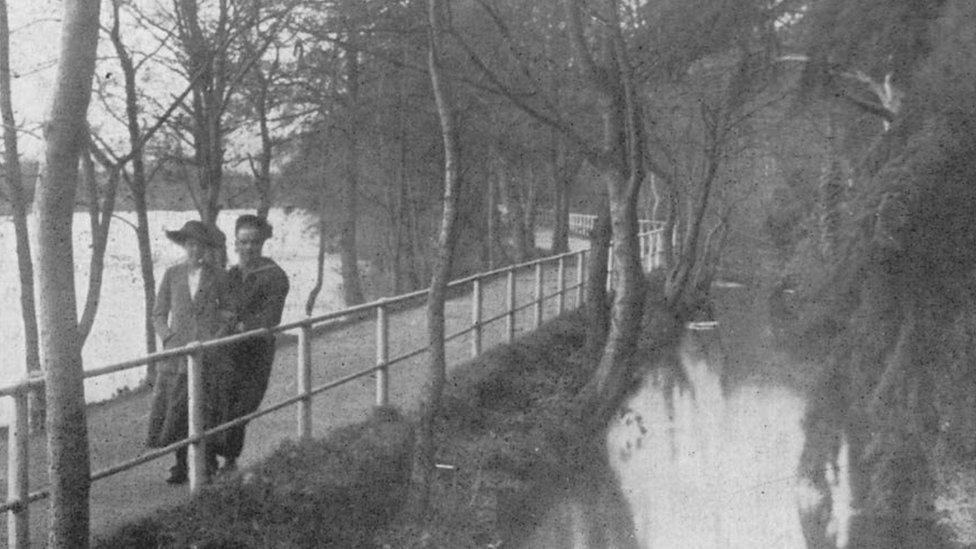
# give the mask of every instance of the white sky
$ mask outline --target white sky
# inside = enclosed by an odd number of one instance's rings
[[[42,123],[47,117],[50,101],[50,93],[55,75],[60,33],[60,20],[63,0],[7,0],[11,34],[12,101],[15,119],[21,129],[19,147],[24,159],[39,159],[43,151],[43,145],[40,139]],[[158,63],[147,63],[139,69],[137,84],[143,93],[150,93],[164,105],[169,103],[170,98],[182,92],[186,82]],[[89,110],[89,121],[95,131],[120,152],[128,151],[124,126],[107,114],[105,107],[94,93]],[[101,32],[99,44],[99,61],[96,71],[95,88],[106,81],[119,83],[109,88],[118,98],[122,97],[121,76],[113,48],[105,32]],[[122,38],[129,48],[146,52],[154,50],[157,42],[151,33],[126,24],[127,11],[123,9]],[[228,147],[228,156],[245,150],[258,149],[257,138],[245,130],[245,135],[237,135]],[[149,126],[162,109],[144,102],[143,126]],[[101,16],[102,24],[107,26],[112,19],[110,3],[106,0],[102,4]],[[150,12],[162,5],[159,0],[135,0],[142,9]],[[116,103],[116,112],[122,113],[121,103]],[[134,61],[138,63],[141,58],[137,51]]]
[[[10,0],[8,4],[10,35],[12,86],[11,94],[15,119],[19,125],[39,136],[41,123],[45,118],[49,107],[51,86],[54,76],[60,25],[61,2],[52,0]],[[37,138],[21,133],[19,144],[24,157],[35,158],[41,153],[41,143]]]

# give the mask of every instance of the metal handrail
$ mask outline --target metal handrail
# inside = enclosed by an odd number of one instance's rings
[[[189,447],[190,489],[195,492],[204,482],[203,444],[208,437],[295,404],[299,406],[297,422],[299,438],[311,437],[311,401],[316,395],[371,374],[376,375],[376,404],[388,404],[387,368],[425,353],[429,345],[388,358],[388,308],[427,295],[428,288],[282,324],[274,328],[253,330],[203,342],[197,342],[83,372],[85,379],[116,373],[158,361],[181,356],[188,356],[188,404],[190,411],[189,437],[165,447],[151,450],[133,458],[93,473],[89,479],[96,481],[162,457],[180,448]],[[200,355],[204,351],[250,339],[290,331],[298,328],[298,394],[294,396],[208,430],[202,429],[202,388]],[[530,308],[535,308],[533,327],[538,327],[544,316],[543,302],[558,297],[558,313],[565,311],[565,295],[576,292],[574,306],[579,307],[584,297],[586,249],[541,258],[468,276],[448,283],[450,289],[472,284],[472,317],[470,325],[460,331],[445,335],[445,343],[473,332],[471,357],[481,354],[481,328],[490,323],[507,318],[507,341],[514,339],[515,314]],[[376,310],[376,365],[311,388],[310,330],[317,325],[338,322],[349,316]],[[0,388],[0,397],[6,396],[14,398],[15,419],[8,429],[8,499],[0,507],[8,516],[8,542],[11,547],[25,547],[30,543],[27,516],[29,504],[49,496],[48,488],[28,493],[29,453],[27,449],[27,391],[43,385],[44,379],[30,378]],[[482,319],[480,283],[503,274],[508,275],[506,308],[501,314]],[[533,299],[521,305],[516,304],[516,272],[535,267],[535,291]],[[543,291],[545,270],[543,265],[557,262],[557,291],[548,295]],[[567,286],[565,279],[566,261],[574,257],[575,283]],[[638,235],[643,239],[660,239],[660,230]]]

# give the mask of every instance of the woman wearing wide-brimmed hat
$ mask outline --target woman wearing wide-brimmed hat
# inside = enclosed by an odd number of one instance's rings
[[[204,341],[224,334],[232,311],[223,269],[207,260],[214,250],[224,246],[216,230],[199,221],[190,220],[179,231],[165,231],[169,239],[184,248],[185,260],[167,269],[160,283],[153,313],[154,326],[166,349],[180,347],[194,341]],[[187,437],[188,428],[187,377],[185,356],[169,360],[158,366],[150,415],[147,442],[148,447],[164,447]],[[224,373],[219,372],[222,352],[217,351],[204,353],[205,423],[210,424],[221,415],[219,399],[223,392],[213,385]],[[171,469],[166,482],[180,484],[187,480],[187,452],[185,447],[176,453],[176,463]],[[212,449],[207,453],[208,469],[216,466]]]

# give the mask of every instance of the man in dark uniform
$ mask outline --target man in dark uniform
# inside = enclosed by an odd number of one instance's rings
[[[263,244],[272,236],[272,228],[263,218],[245,213],[238,218],[235,225],[235,249],[240,261],[228,271],[228,283],[236,304],[236,331],[241,332],[277,326],[280,322],[289,286],[288,276],[274,261],[262,255]],[[232,379],[227,386],[230,420],[258,410],[267,388],[275,353],[275,336],[263,335],[235,344],[229,351],[233,369]],[[221,471],[233,471],[244,444],[245,425],[228,430],[219,451],[226,459]]]

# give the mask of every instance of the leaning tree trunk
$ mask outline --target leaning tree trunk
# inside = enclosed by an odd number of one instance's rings
[[[639,259],[639,249],[637,235],[637,215],[636,200],[629,200],[627,194],[619,192],[622,181],[618,178],[611,186],[610,215],[613,239],[612,250],[614,261],[613,275],[615,281],[609,331],[598,367],[586,390],[596,397],[596,406],[590,409],[593,427],[603,426],[617,407],[630,377],[630,360],[636,347],[643,311],[644,282]]]
[[[636,348],[643,312],[644,283],[640,264],[637,231],[637,207],[640,186],[644,178],[642,114],[633,85],[632,72],[622,34],[618,3],[610,2],[610,23],[605,27],[603,39],[609,56],[607,71],[591,70],[591,77],[600,85],[605,137],[607,162],[602,168],[606,181],[610,208],[615,287],[609,335],[597,368],[579,397],[587,431],[602,429],[617,408],[630,380],[633,353]],[[585,48],[579,30],[580,2],[572,2],[570,18],[577,49]]]
[[[9,27],[6,0],[0,0],[0,109],[3,125],[5,176],[15,235],[18,267],[20,282],[20,299],[24,332],[26,371],[29,376],[37,376],[42,374],[38,352],[38,332],[34,291],[34,271],[31,256],[28,228],[26,199],[24,195],[15,120],[12,108],[9,55]],[[36,430],[43,426],[45,419],[45,404],[42,389],[31,392],[29,405],[31,430]]]
[[[41,363],[47,373],[46,396],[49,404],[47,422],[51,507],[48,547],[70,549],[87,547],[89,543],[89,514],[88,509],[90,466],[86,426],[82,360],[78,338],[72,243],[72,220],[78,173],[78,160],[81,147],[88,141],[86,116],[91,94],[99,27],[99,0],[79,0],[64,3],[59,61],[54,86],[50,119],[45,130],[45,171],[37,190],[36,204],[38,217],[38,284]]]
[[[119,178],[118,169],[111,169],[104,199],[100,206],[97,178],[93,161],[89,150],[82,153],[83,177],[88,191],[91,237],[91,256],[89,266],[89,281],[82,313],[78,329],[78,343],[82,348],[94,324],[100,301],[104,268],[104,261],[108,240],[111,219],[114,212],[115,199]]]
[[[448,7],[440,0],[428,0],[429,40],[428,67],[439,118],[444,149],[444,182],[443,211],[438,241],[437,262],[431,282],[427,305],[429,348],[429,366],[420,406],[420,423],[417,427],[411,475],[411,492],[408,510],[416,520],[424,517],[429,506],[430,484],[434,468],[434,442],[433,423],[439,409],[446,376],[444,303],[452,265],[452,258],[457,237],[458,200],[461,189],[458,132],[453,102],[447,84],[441,73],[442,38],[444,33],[444,12]]]
[[[693,277],[699,257],[702,227],[707,213],[714,182],[718,172],[717,152],[713,150],[710,155],[707,170],[704,176],[701,193],[690,214],[679,257],[675,261],[675,265],[669,272],[667,283],[667,301],[670,308],[680,312],[696,303],[698,297],[693,291]]]
[[[318,230],[319,233],[316,266],[316,282],[306,299],[305,312],[307,316],[311,316],[313,312],[316,300],[324,284],[324,264],[327,248],[327,220],[326,209],[327,199],[323,190],[320,195]]]

